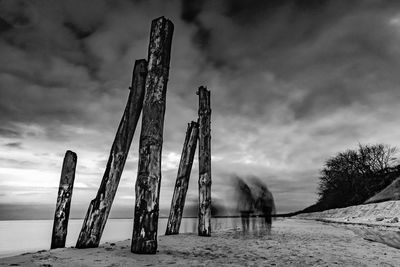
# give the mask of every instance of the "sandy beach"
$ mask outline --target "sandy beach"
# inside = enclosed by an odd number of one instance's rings
[[[106,243],[95,249],[83,249],[67,248],[48,251],[40,251],[7,258],[0,259],[0,266],[165,266],[169,265],[174,266],[399,266],[400,260],[399,250],[381,243],[368,241],[348,228],[338,225],[310,220],[293,219],[275,220],[270,236],[258,236],[251,234],[243,237],[239,231],[232,229],[215,233],[210,237],[200,237],[194,234],[184,234],[172,236],[160,236],[158,253],[154,255],[138,255],[130,252],[130,240],[113,243]]]

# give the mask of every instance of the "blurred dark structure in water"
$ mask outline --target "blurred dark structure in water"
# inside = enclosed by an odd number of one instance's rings
[[[254,211],[254,202],[255,202],[251,191],[249,187],[244,180],[239,177],[235,177],[237,178],[237,191],[238,195],[237,209],[240,213],[242,225],[242,232],[245,234],[249,232],[249,224],[250,216]]]
[[[233,176],[235,189],[235,198],[237,202],[237,212],[241,215],[242,231],[243,234],[248,234],[250,231],[250,221],[252,221],[252,231],[258,234],[268,233],[269,235],[272,225],[272,215],[276,213],[275,205],[272,193],[268,189],[265,183],[261,181],[258,177],[252,176],[247,179],[246,180],[238,176]],[[261,221],[257,219],[261,216]]]
[[[272,215],[276,213],[275,205],[272,193],[268,189],[265,183],[262,182],[259,178],[255,177],[251,177],[251,183],[256,191],[254,194],[255,206],[256,211],[264,218],[261,229],[266,229],[269,234],[271,229],[272,223]]]

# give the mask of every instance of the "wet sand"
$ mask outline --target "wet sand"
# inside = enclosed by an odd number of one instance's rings
[[[290,219],[274,221],[271,235],[259,237],[253,234],[243,236],[239,231],[232,229],[215,233],[210,237],[200,237],[194,234],[186,234],[159,237],[159,252],[155,255],[138,255],[130,252],[130,240],[114,243],[106,243],[95,249],[81,249],[69,248],[44,251],[7,258],[0,259],[0,266],[140,266],[277,266],[400,266],[400,250],[381,243],[373,242],[367,240],[358,235],[351,229],[338,225],[310,220]]]

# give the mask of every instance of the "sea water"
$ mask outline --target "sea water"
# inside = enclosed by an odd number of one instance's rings
[[[27,252],[35,252],[39,250],[48,250],[50,247],[53,223],[53,220],[15,220],[11,221],[0,221],[0,258],[10,256],[16,255]],[[130,239],[132,235],[133,225],[133,219],[109,219],[106,225],[101,239],[101,243],[108,242],[115,242]],[[68,226],[68,232],[66,242],[66,247],[75,246],[83,221],[80,219],[70,219]],[[236,218],[212,218],[212,227],[213,231],[235,227],[237,222]],[[180,233],[193,233],[197,232],[197,218],[183,218],[181,224]],[[166,230],[167,218],[159,218],[158,235],[164,235]]]

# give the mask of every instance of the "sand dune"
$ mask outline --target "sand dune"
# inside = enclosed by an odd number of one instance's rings
[[[400,176],[384,189],[366,201],[365,200],[365,204],[372,203],[376,203],[385,201],[396,200],[400,200]]]
[[[7,258],[0,259],[0,266],[139,266],[281,266],[399,266],[400,256],[399,250],[387,246],[383,244],[367,241],[347,229],[330,225],[326,223],[308,220],[285,219],[276,221],[273,225],[271,236],[261,236],[252,235],[242,236],[239,231],[233,229],[214,233],[212,237],[200,237],[194,234],[185,234],[173,236],[159,236],[159,252],[155,255],[139,255],[130,253],[130,240],[114,243],[105,243],[98,248],[80,250],[72,248],[58,249],[50,251],[44,251]]]

